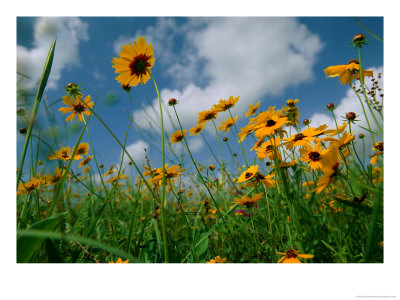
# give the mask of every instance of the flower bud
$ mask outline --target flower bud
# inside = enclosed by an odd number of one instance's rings
[[[122,84],[123,91],[124,90],[128,92],[130,91],[131,87],[129,83],[125,84]]]
[[[364,34],[356,34],[353,38],[353,43],[355,43],[355,44],[364,42],[366,37],[365,36]]]
[[[327,105],[327,109],[330,110],[334,110],[335,108],[335,107],[334,103],[328,103]]]
[[[168,101],[168,105],[171,106],[173,106],[177,105],[178,101],[174,98],[170,98]]]
[[[20,134],[26,134],[27,130],[26,128],[20,128],[19,130]]]
[[[355,120],[356,116],[357,115],[353,112],[348,112],[347,114],[346,112],[346,116],[345,114],[347,120],[351,121]]]
[[[310,120],[308,119],[304,119],[303,122],[304,125],[306,126],[310,124]]]
[[[357,136],[361,139],[365,137],[364,134],[361,133]]]
[[[211,170],[215,170],[215,166],[213,165],[209,165],[209,169]]]
[[[224,142],[227,142],[228,140],[227,136],[226,138],[225,136],[223,139]]]
[[[18,108],[17,111],[17,116],[20,117],[24,116],[26,113],[26,111],[24,109],[20,108]]]

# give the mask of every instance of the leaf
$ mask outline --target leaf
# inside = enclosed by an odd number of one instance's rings
[[[337,254],[337,251],[336,250],[332,248],[333,247],[324,241],[322,239],[321,241],[325,246],[336,254]]]
[[[26,263],[30,261],[32,257],[35,253],[41,246],[44,240],[44,237],[19,236],[17,239],[17,263]],[[54,231],[58,227],[68,213],[63,213],[58,215],[57,215],[41,221],[35,223],[26,230],[25,231],[35,230],[39,230]]]
[[[206,233],[202,233],[199,237],[195,244],[196,244],[195,250],[197,257],[201,257],[207,250],[208,248],[208,234]]]

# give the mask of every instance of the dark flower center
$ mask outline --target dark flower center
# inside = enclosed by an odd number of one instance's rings
[[[77,103],[79,104],[74,105],[74,110],[76,113],[80,113],[84,111],[85,110],[85,106],[81,103]]]
[[[293,141],[297,141],[302,140],[305,136],[301,133],[297,133],[299,134],[296,134],[293,140]]]
[[[308,155],[311,160],[313,161],[317,161],[321,158],[320,153],[316,152],[310,152]]]
[[[275,121],[271,119],[266,122],[266,127],[271,127],[275,125],[276,123],[276,121]]]
[[[247,179],[249,178],[254,174],[250,172],[246,172],[245,177]]]
[[[148,62],[151,56],[147,56],[144,54],[140,54],[135,57],[134,57],[132,62],[129,65],[129,67],[131,71],[131,76],[135,75],[139,77],[140,76],[147,73],[146,68],[150,68],[151,66],[149,62]]]
[[[272,145],[268,145],[265,150],[266,150],[266,152],[274,151],[272,150],[274,149]]]
[[[296,258],[298,256],[296,251],[291,249],[289,250],[287,250],[286,253],[286,257],[289,258]]]

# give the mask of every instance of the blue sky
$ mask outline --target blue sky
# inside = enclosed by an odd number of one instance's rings
[[[190,18],[108,17],[39,18],[17,17],[17,70],[30,76],[32,80],[23,80],[19,88],[34,88],[33,82],[39,79],[45,56],[53,39],[57,34],[57,43],[52,73],[46,91],[47,101],[51,103],[60,129],[64,131],[63,116],[58,110],[63,104],[56,102],[63,94],[65,85],[72,81],[81,85],[85,94],[90,94],[93,99],[99,94],[95,110],[122,140],[128,123],[129,98],[117,82],[111,60],[117,55],[121,46],[142,36],[153,44],[156,61],[152,71],[156,79],[164,103],[173,96],[180,101],[177,107],[184,128],[188,130],[194,126],[197,120],[197,113],[210,107],[221,99],[227,99],[231,96],[241,96],[232,113],[239,116],[238,129],[248,123],[244,116],[249,105],[261,101],[260,109],[265,110],[270,106],[282,107],[288,99],[299,98],[300,121],[307,117],[316,126],[323,123],[333,126],[333,121],[324,110],[327,103],[332,102],[339,105],[338,114],[344,114],[348,108],[359,109],[347,86],[340,85],[336,79],[327,79],[322,70],[328,66],[347,63],[349,59],[357,58],[357,53],[349,45],[355,33],[364,33],[371,42],[363,51],[363,59],[366,69],[383,70],[383,43],[373,38],[351,17],[305,17],[293,18],[264,17]],[[91,137],[97,157],[106,167],[119,161],[121,149],[99,122],[93,117],[89,125]],[[134,121],[141,126],[143,132],[149,129],[148,116],[153,114],[153,106],[157,111],[156,94],[152,82],[133,88]],[[149,139],[139,134],[139,129],[131,127],[127,143],[129,150],[139,165],[144,162],[143,147],[148,148],[149,156],[153,166],[161,166],[159,151],[160,142],[157,138]],[[196,159],[205,164],[213,163],[213,158],[201,137],[187,137]],[[359,20],[377,35],[383,38],[383,17],[363,17]],[[63,146],[73,146],[77,138],[80,125],[75,119],[68,127],[69,137],[63,141]],[[204,135],[219,158],[219,150],[212,124],[207,124]],[[177,127],[176,119],[169,107],[163,111],[168,134],[174,131],[166,112],[168,108]],[[240,155],[240,149],[231,132],[220,136],[229,136],[231,148]],[[216,120],[217,125],[228,117],[227,113]],[[251,148],[253,140],[247,139],[245,148]],[[22,139],[18,137],[18,152],[21,151]],[[224,146],[225,156],[230,154]],[[42,106],[40,112],[43,117],[44,111]],[[40,122],[46,124],[44,116]],[[183,150],[178,147],[176,153]]]

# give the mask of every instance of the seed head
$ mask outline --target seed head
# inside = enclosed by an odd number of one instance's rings
[[[335,104],[333,103],[328,103],[327,105],[327,109],[331,111],[335,109]]]
[[[178,103],[177,99],[173,98],[170,98],[168,101],[168,105],[170,106],[174,106],[178,104]]]
[[[346,112],[346,116],[345,114],[347,120],[351,121],[355,120],[356,116],[357,115],[353,112],[348,112],[347,114]]]

